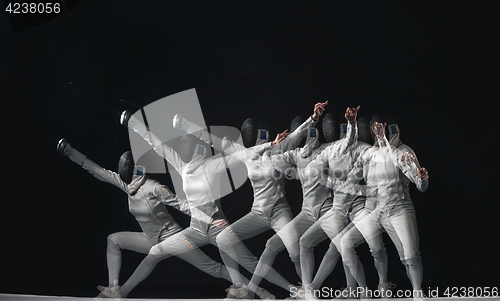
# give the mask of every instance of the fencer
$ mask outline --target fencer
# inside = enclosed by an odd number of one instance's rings
[[[364,207],[365,196],[350,194],[334,188],[333,193],[333,203],[332,208],[304,233],[300,240],[300,257],[302,268],[305,299],[314,299],[318,297],[315,293],[334,268],[340,255],[339,251],[331,242],[314,278],[312,279],[314,267],[314,247],[320,242],[327,238],[332,241],[345,229],[349,222],[359,214]],[[363,150],[369,147],[369,138],[368,124],[363,117],[356,121],[357,111],[351,113],[355,116],[349,116],[349,108],[345,116],[349,124],[341,124],[341,139],[333,143],[320,153],[312,164],[316,164],[334,178],[340,180],[345,180],[356,159]],[[356,288],[356,282],[348,268],[344,266],[348,290]],[[323,126],[328,141],[333,140],[331,132],[333,127],[327,119]]]
[[[421,286],[422,274],[422,269],[418,243],[418,237],[415,211],[409,193],[409,185],[410,181],[414,183],[419,191],[424,192],[428,186],[428,173],[425,168],[421,168],[412,149],[400,142],[399,135],[399,127],[394,123],[389,125],[389,141],[385,134],[386,123],[382,117],[376,115],[370,123],[376,141],[373,147],[365,150],[358,158],[347,178],[347,183],[356,183],[364,179],[366,186],[366,201],[364,213],[352,223],[356,226],[343,235],[338,243],[344,263],[347,265],[360,286],[366,288],[366,284],[357,272],[355,246],[365,239],[369,246],[379,275],[379,290],[383,291],[388,289],[386,280],[387,270],[387,260],[381,236],[381,231],[385,230],[397,248],[401,260],[405,266],[414,291],[414,296],[418,299],[422,294]]]
[[[278,232],[292,220],[293,216],[289,205],[286,199],[284,187],[285,183],[285,176],[273,166],[272,156],[282,154],[297,147],[300,142],[306,135],[309,128],[313,126],[324,111],[328,102],[315,104],[313,114],[278,145],[272,147],[269,143],[263,144],[268,146],[264,149],[260,146],[265,142],[266,131],[258,129],[252,119],[247,119],[242,126],[242,134],[244,146],[234,143],[225,150],[231,157],[236,157],[245,163],[253,190],[254,198],[251,211],[224,230],[217,238],[220,251],[225,264],[228,256],[235,258],[241,257],[236,248],[245,240],[271,229]],[[252,292],[259,294],[257,284],[263,278],[267,278],[267,271],[272,270],[269,266],[265,267],[261,265],[255,271],[252,279],[260,279],[249,284],[249,286],[241,285],[238,295],[245,297],[247,293]],[[298,274],[301,275],[300,269],[299,254],[290,248],[289,253],[292,257]],[[288,281],[279,286],[288,291],[293,291],[293,287]],[[233,271],[232,267],[227,267],[231,276],[238,275],[238,266]],[[263,262],[269,262],[267,255],[275,252],[266,252],[261,255]],[[280,247],[273,248],[268,241],[266,249],[277,251]],[[272,294],[261,298],[273,299]]]
[[[98,297],[124,297],[125,295],[120,294],[119,279],[122,258],[121,249],[131,250],[139,253],[148,254],[151,248],[169,237],[182,231],[181,227],[177,224],[168,211],[166,205],[170,206],[186,214],[191,216],[186,200],[180,200],[172,193],[168,187],[148,178],[144,167],[135,165],[130,151],[125,152],[120,158],[118,166],[118,173],[102,168],[73,147],[63,137],[58,144],[57,151],[66,156],[98,179],[118,187],[128,195],[128,202],[129,210],[135,217],[143,232],[119,232],[109,235],[107,239],[107,259],[109,283],[107,287],[99,286],[100,293]],[[191,251],[181,255],[184,260],[210,275],[215,277],[228,279],[225,267],[212,259],[202,252]]]
[[[178,151],[174,150],[149,131],[144,124],[126,111],[121,115],[121,123],[128,126],[145,139],[158,154],[169,162],[177,172],[181,175],[183,188],[191,214],[191,219],[189,227],[151,248],[148,255],[138,267],[131,277],[121,288],[121,292],[125,293],[147,277],[159,261],[171,256],[180,256],[194,250],[199,251],[199,247],[209,244],[218,246],[217,235],[229,225],[220,205],[218,190],[220,186],[220,172],[226,171],[226,162],[220,158],[209,158],[209,144],[190,133],[183,134]],[[249,258],[253,256],[245,246],[237,246],[238,252]],[[273,282],[277,278],[282,277],[273,270],[267,280]],[[276,145],[284,139],[286,135],[279,135],[269,144]],[[248,279],[240,275],[242,283],[248,283]],[[231,266],[236,264],[228,261]],[[228,274],[227,280],[232,281]],[[255,269],[254,265],[248,269]],[[174,126],[176,121],[174,117]]]
[[[307,132],[307,138],[304,146],[291,150],[279,155],[273,155],[271,158],[274,166],[289,177],[292,177],[300,180],[303,194],[302,208],[299,214],[272,237],[267,241],[265,250],[259,260],[256,272],[251,279],[249,286],[258,285],[262,279],[261,275],[265,275],[267,271],[272,265],[277,254],[285,248],[288,250],[291,260],[296,264],[301,264],[300,259],[300,250],[299,243],[300,237],[326,213],[332,208],[332,190],[321,184],[322,173],[329,171],[323,167],[322,162],[317,162],[315,159],[321,152],[330,146],[330,143],[321,144],[319,141],[319,130],[311,126]],[[348,132],[348,138],[342,140],[337,143],[337,151],[342,155],[354,140],[354,132],[351,128],[356,118],[357,109],[348,108],[345,115],[351,125]],[[325,124],[329,124],[331,113],[324,117]],[[301,275],[298,276],[304,280],[304,270],[300,269]],[[327,125],[326,132],[332,129]],[[322,233],[325,237],[320,239],[327,238],[323,231]],[[299,292],[293,292],[294,295]]]

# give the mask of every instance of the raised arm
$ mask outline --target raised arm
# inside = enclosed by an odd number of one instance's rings
[[[307,129],[312,126],[318,121],[320,116],[322,115],[325,110],[325,106],[329,103],[327,101],[323,103],[316,103],[314,107],[313,115],[312,115],[303,123],[296,129],[291,133],[280,143],[272,147],[272,154],[280,154],[285,152],[296,148],[300,142],[307,134]]]
[[[347,152],[349,148],[357,139],[357,127],[356,123],[357,113],[360,108],[359,104],[357,108],[351,108],[349,106],[346,110],[345,117],[348,121],[348,124],[346,136],[341,142],[339,150],[340,154],[343,154]]]
[[[127,116],[125,119],[123,116],[131,113],[126,113],[129,111],[123,111],[121,121],[122,125],[127,126],[133,130],[143,138],[147,142],[148,142],[158,155],[165,159],[175,168],[178,173],[181,173],[182,168],[184,167],[184,163],[181,159],[177,152],[167,145],[162,141],[153,133],[147,129],[145,125],[139,120],[133,116]]]
[[[176,129],[181,130],[193,135],[220,151],[222,151],[221,147],[222,145],[223,139],[217,136],[212,134],[202,127],[193,122],[190,121],[182,116],[182,114],[176,114],[173,119],[173,127]]]

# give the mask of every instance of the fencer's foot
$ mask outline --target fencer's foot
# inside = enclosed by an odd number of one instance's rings
[[[246,285],[241,285],[243,286],[239,287],[232,285],[227,289],[226,290],[227,294],[226,299],[253,299],[255,294],[251,291],[248,289]]]
[[[243,293],[243,290],[239,291],[240,287],[237,286],[233,284],[229,287],[225,289],[226,294],[227,292],[226,299],[239,299],[241,294]]]
[[[427,296],[425,296],[424,292],[423,294],[423,290],[414,290],[413,293],[413,300],[416,301],[422,301],[427,300]]]
[[[290,297],[285,298],[285,300],[303,300],[305,299],[305,295],[306,293],[303,286],[299,284],[300,285],[295,285],[291,284],[290,286],[289,284]]]
[[[99,295],[95,298],[109,298],[117,300],[120,300],[126,298],[127,295],[120,292],[120,286],[116,285],[118,286],[108,287],[98,286],[97,288],[101,291]]]
[[[67,139],[65,138],[61,138],[63,139],[60,139],[57,145],[57,151],[59,154],[63,154],[67,144]]]
[[[392,293],[388,293],[389,290],[395,288],[396,286],[396,285],[392,283],[387,281],[388,282],[380,283],[378,285],[378,289],[377,289],[379,292],[380,298],[384,300],[388,300],[392,295]]]
[[[261,298],[259,299],[266,300],[274,300],[276,299],[275,296],[266,290],[259,287],[258,292],[255,293]]]
[[[224,292],[229,293],[230,290],[232,289],[239,288],[233,284],[224,290],[226,291]]]
[[[124,126],[128,126],[128,122],[131,116],[131,112],[128,110],[124,110],[126,111],[123,111],[120,117],[120,124]]]
[[[94,300],[101,298],[107,298],[105,294],[102,293],[102,291],[103,291],[107,288],[104,286],[98,285],[97,288],[100,292],[98,296],[93,299]]]
[[[304,299],[307,301],[316,301],[321,300],[315,296],[314,291],[309,290],[308,292],[306,289]]]
[[[362,291],[362,292],[358,294],[359,299],[363,301],[367,301],[371,299],[372,298],[368,296],[366,292],[367,292],[367,287],[366,289]]]
[[[307,301],[316,301],[320,299],[315,295],[315,290],[309,285],[303,285],[304,299]]]

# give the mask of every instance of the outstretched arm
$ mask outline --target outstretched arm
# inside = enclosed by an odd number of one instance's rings
[[[90,160],[84,155],[70,145],[64,138],[59,141],[57,150],[61,154],[67,157],[74,162],[86,170],[96,178],[101,181],[103,181],[114,185],[126,192],[127,192],[127,184],[121,180],[120,176],[116,173],[101,167],[97,164]]]
[[[213,147],[218,150],[228,153],[232,153],[236,151],[241,151],[241,147],[229,148],[228,146],[228,142],[226,138],[222,138],[209,132],[204,128],[192,122],[185,118],[180,114],[176,114],[173,119],[173,127],[180,130],[184,131],[197,137]],[[286,129],[285,131],[277,135],[276,139],[271,143],[271,146],[275,145],[279,143],[287,137],[289,134]]]

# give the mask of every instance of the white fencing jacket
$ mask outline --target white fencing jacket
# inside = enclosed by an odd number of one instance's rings
[[[190,216],[190,212],[185,200],[180,200],[165,186],[156,181],[143,176],[135,176],[130,184],[123,182],[118,174],[109,170],[104,169],[89,159],[85,159],[82,167],[95,177],[100,180],[114,185],[127,193],[128,197],[129,211],[135,218],[139,224],[143,232],[152,243],[158,243],[159,236],[163,230],[173,233],[183,230],[175,221],[168,211],[166,205],[170,206]]]
[[[367,198],[365,208],[371,210],[378,208],[382,210],[389,210],[403,199],[411,203],[409,196],[409,181],[413,182],[421,192],[426,190],[428,186],[428,179],[421,179],[416,172],[418,167],[414,162],[410,167],[400,159],[405,151],[413,152],[407,145],[402,145],[398,148],[391,146],[385,137],[372,146],[361,153],[348,176],[347,183],[356,183],[363,179],[366,181],[366,194]]]
[[[281,142],[275,146],[271,146],[271,142],[247,148],[237,143],[233,144],[224,151],[231,155],[227,157],[229,164],[232,164],[231,160],[238,159],[246,165],[250,181],[253,188],[254,199],[251,210],[255,213],[270,217],[274,207],[278,201],[285,196],[285,176],[273,166],[272,155],[278,155],[295,148],[307,134],[307,129],[316,123],[310,117]]]

